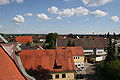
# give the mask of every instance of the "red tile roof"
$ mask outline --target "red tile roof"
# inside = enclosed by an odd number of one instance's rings
[[[5,52],[3,48],[0,46],[0,80],[25,80],[25,79],[18,69],[14,62],[13,62],[12,58],[9,57],[7,53],[8,52]]]
[[[72,56],[74,55],[78,55],[78,53],[80,53],[80,55],[84,55],[84,53],[82,49],[80,48],[82,47],[76,47],[75,46],[76,50],[72,50],[74,49],[72,46],[71,48],[61,49],[59,48],[58,50],[58,48],[54,50],[23,50],[19,53],[24,67],[26,69],[35,68],[39,65],[41,65],[43,68],[48,69],[51,71],[55,72],[70,71],[75,71],[75,67],[74,63],[73,58]],[[56,63],[56,65],[59,66],[61,65],[63,67],[60,69],[54,69],[55,61]],[[79,52],[77,52],[78,50]]]
[[[84,52],[82,47],[76,46],[78,47],[57,47],[57,49],[64,49],[62,50],[66,49],[71,51],[73,57],[74,56],[78,56],[76,55],[84,56]]]
[[[22,44],[26,44],[28,42],[33,42],[33,40],[32,36],[19,36],[21,37],[16,37],[16,41],[21,43]]]

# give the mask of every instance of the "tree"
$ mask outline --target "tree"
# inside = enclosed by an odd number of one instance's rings
[[[46,39],[46,43],[50,43],[51,40],[54,40],[56,43],[56,37],[57,39],[59,35],[56,33],[50,33],[44,38]]]
[[[50,71],[47,69],[45,69],[41,66],[39,65],[35,68],[37,69],[29,68],[31,69],[26,69],[26,71],[29,75],[33,76],[36,80],[49,80],[50,75]]]
[[[56,47],[56,37],[57,39],[59,35],[56,33],[50,33],[44,38],[46,39],[46,43],[49,43],[48,49],[55,49]]]
[[[72,45],[72,46],[76,46],[75,42],[73,40]]]
[[[107,50],[107,55],[105,61],[105,62],[109,62],[114,61],[117,59],[115,48],[115,43],[113,41],[113,44],[111,39],[110,38]]]
[[[28,41],[26,44],[26,46],[31,46],[31,43]]]
[[[51,49],[55,49],[56,47],[56,42],[55,44],[54,40],[51,40],[49,43],[49,44],[48,48]]]
[[[67,46],[72,46],[72,43],[70,39],[69,38],[69,42],[68,40]]]
[[[113,34],[113,38],[116,39],[117,39],[117,36],[115,32]]]
[[[44,42],[42,48],[45,49],[46,49],[46,46]]]
[[[107,38],[111,37],[110,36],[109,31],[107,34]]]

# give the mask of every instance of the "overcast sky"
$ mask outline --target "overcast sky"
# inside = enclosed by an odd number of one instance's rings
[[[120,33],[120,0],[0,0],[0,33],[42,33],[57,32],[63,34],[67,33],[86,34],[94,32],[97,33],[105,33],[109,32],[114,33],[112,32]]]

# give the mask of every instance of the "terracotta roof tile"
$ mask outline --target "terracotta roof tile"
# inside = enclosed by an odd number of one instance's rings
[[[25,79],[19,71],[17,67],[16,66],[13,61],[3,49],[0,45],[0,80],[25,80]]]
[[[21,37],[16,37],[16,41],[21,43],[22,44],[26,44],[28,42],[33,42],[33,40],[32,36],[19,36]]]
[[[40,65],[46,69],[50,69],[48,70],[56,72],[69,71],[75,71],[75,67],[74,62],[72,56],[74,55],[78,55],[78,54],[83,56],[84,54],[82,47],[68,47],[70,48],[63,49],[59,48],[58,50],[58,48],[53,50],[23,50],[19,53],[24,67],[26,69],[35,68],[39,65]],[[55,62],[56,60],[56,65],[58,66],[62,66],[62,68],[60,69],[54,69]]]

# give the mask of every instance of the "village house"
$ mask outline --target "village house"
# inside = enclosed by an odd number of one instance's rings
[[[58,49],[51,49],[53,50],[48,49],[44,50],[22,50],[19,54],[23,64],[24,68],[27,69],[33,68],[34,69],[39,65],[40,65],[44,68],[50,70],[51,74],[50,80],[71,80],[75,79],[75,75],[77,67],[79,68],[77,64],[82,64],[81,66],[85,65],[84,64],[84,53],[82,47],[65,47],[67,48],[63,47],[65,48],[61,47],[56,48]]]
[[[82,47],[57,47],[57,49],[67,49],[71,50],[72,54],[72,59],[73,57],[74,63],[75,65],[77,70],[79,71],[80,69],[81,71],[83,67],[84,69],[85,56],[84,52]]]
[[[89,38],[91,39],[87,38],[73,39],[65,38],[67,39],[57,39],[56,43],[57,41],[57,45],[55,46],[60,47],[66,47],[69,40],[71,40],[72,43],[74,40],[75,45],[78,46],[82,46],[84,50],[86,58],[92,55],[95,55],[96,57],[96,61],[100,61],[105,59],[105,55],[107,54],[106,51],[107,46],[109,42],[109,40],[108,39],[100,38],[92,38],[94,39]]]

